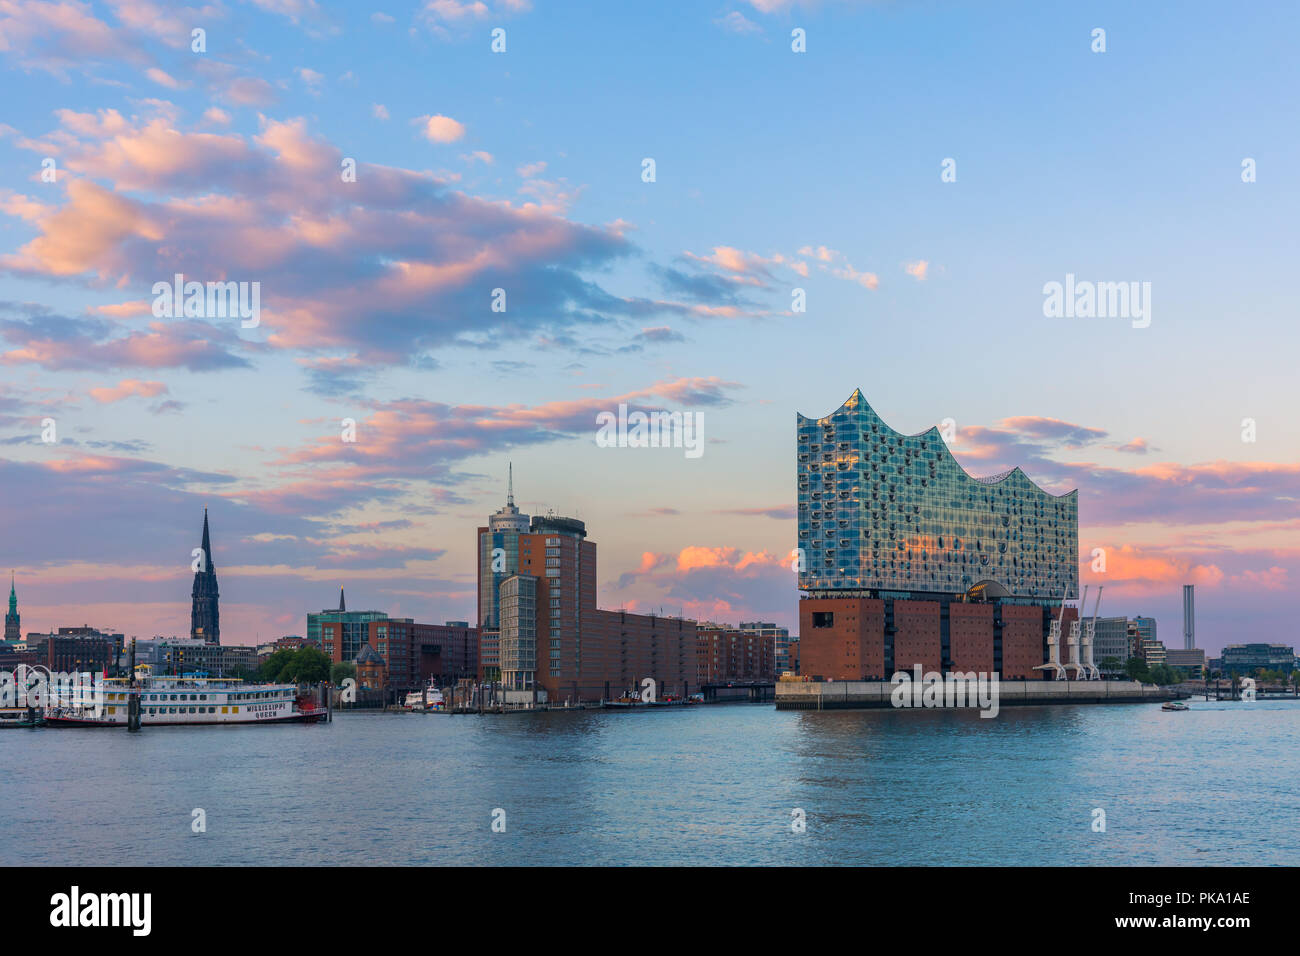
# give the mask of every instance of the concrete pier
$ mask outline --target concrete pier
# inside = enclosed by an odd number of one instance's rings
[[[999,706],[1059,704],[1161,702],[1186,696],[1174,690],[1133,681],[1007,680],[998,683]],[[778,681],[775,690],[776,710],[811,710],[892,708],[891,695],[894,685],[888,682],[843,681],[823,682]]]

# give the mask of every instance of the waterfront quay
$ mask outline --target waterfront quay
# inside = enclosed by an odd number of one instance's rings
[[[997,689],[999,706],[1162,702],[1188,696],[1174,689],[1128,681],[1030,680],[1026,681],[1000,681]],[[776,684],[775,698],[777,710],[867,709],[892,707],[891,695],[897,685],[886,681],[835,681],[813,682],[782,681]]]

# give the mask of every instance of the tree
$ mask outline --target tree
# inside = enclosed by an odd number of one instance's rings
[[[327,654],[315,647],[305,646],[295,650],[283,649],[274,652],[260,668],[259,675],[263,681],[282,683],[320,683],[328,679],[332,662]]]
[[[356,673],[355,667],[352,663],[344,662],[339,662],[334,664],[330,671],[329,681],[335,685],[341,685],[347,679],[355,679]]]
[[[281,673],[287,666],[293,653],[291,649],[283,648],[272,653],[260,666],[258,670],[258,678],[263,681],[279,681]]]
[[[1174,668],[1166,664],[1162,663],[1154,666],[1149,669],[1149,680],[1153,683],[1164,686],[1182,682],[1182,675]]]
[[[1104,672],[1114,673],[1124,669],[1124,664],[1119,658],[1112,656],[1108,656],[1100,662],[1100,669]]]
[[[1130,679],[1139,681],[1144,683],[1151,682],[1151,676],[1146,662],[1140,658],[1134,657],[1130,657],[1126,663],[1124,668],[1127,675]]]

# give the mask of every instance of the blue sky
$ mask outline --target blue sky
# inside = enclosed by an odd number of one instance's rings
[[[829,413],[858,386],[888,423],[910,433],[952,417],[955,455],[975,475],[1017,465],[1055,492],[1080,487],[1080,550],[1107,549],[1105,612],[1154,614],[1176,634],[1181,583],[1197,582],[1204,643],[1292,639],[1291,591],[1300,568],[1293,267],[1296,250],[1295,10],[1289,6],[1127,5],[739,2],[728,4],[431,3],[364,7],[282,0],[184,6],[24,1],[0,5],[0,64],[8,93],[0,121],[0,490],[11,504],[0,526],[29,630],[90,621],[145,636],[187,629],[189,554],[209,504],[228,635],[240,641],[292,632],[345,581],[355,602],[429,620],[473,618],[472,530],[502,499],[506,460],[514,460],[521,507],[580,514],[600,547],[600,603],[793,624],[793,417]],[[227,320],[158,320],[147,313],[150,286],[183,263],[193,277],[261,282],[266,312],[254,331]],[[703,412],[708,450],[698,461],[671,450],[596,448],[593,415],[620,402]],[[1085,280],[1151,282],[1151,320],[1045,318],[1042,287],[1069,274]],[[339,420],[360,422],[356,446],[339,445]],[[45,416],[59,422],[59,444],[39,441]],[[338,181],[341,158],[357,160],[358,182]],[[508,291],[504,315],[486,307],[494,287]],[[58,182],[40,182],[42,158],[58,162]],[[192,27],[206,29],[206,53],[190,51]],[[791,313],[791,289],[806,290],[807,312]],[[792,29],[806,30],[807,53],[791,52]],[[957,182],[940,181],[944,158],[956,160]],[[495,27],[506,30],[506,53],[489,49]],[[1242,159],[1256,161],[1257,182],[1242,182]],[[1094,28],[1106,30],[1106,52],[1092,52]]]

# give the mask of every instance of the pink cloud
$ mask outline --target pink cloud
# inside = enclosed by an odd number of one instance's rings
[[[445,115],[438,114],[419,117],[417,121],[422,125],[422,135],[431,142],[441,144],[450,143],[462,138],[466,132],[463,124]]]
[[[155,381],[144,381],[136,379],[126,379],[111,387],[99,387],[90,389],[89,393],[98,403],[105,404],[117,402],[129,397],[135,396],[148,398],[167,393],[168,389],[164,383]]]

